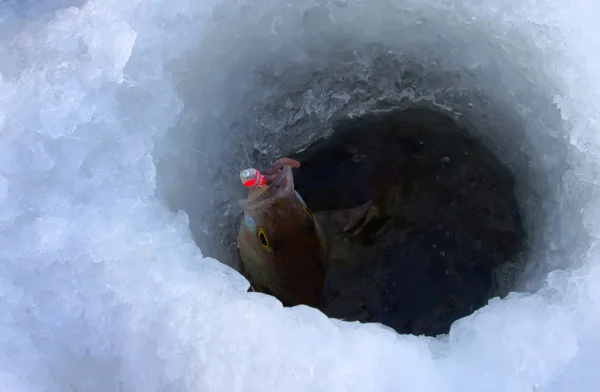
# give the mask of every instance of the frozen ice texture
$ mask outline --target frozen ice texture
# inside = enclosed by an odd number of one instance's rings
[[[0,391],[399,391],[596,391],[600,381],[600,293],[599,236],[600,88],[598,6],[594,1],[485,1],[285,1],[91,0],[84,2],[45,1],[0,2]],[[263,155],[278,154],[282,148],[299,148],[329,131],[333,117],[419,104],[448,110],[481,132],[519,175],[520,195],[532,233],[530,263],[516,292],[456,322],[448,335],[432,338],[399,335],[382,326],[339,322],[303,306],[285,310],[275,298],[247,292],[248,284],[236,271],[204,255],[192,238],[215,254],[210,245],[236,197],[222,179],[251,158],[253,145],[262,145]]]

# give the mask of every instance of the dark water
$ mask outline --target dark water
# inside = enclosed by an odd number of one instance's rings
[[[427,109],[413,109],[407,111],[371,116],[339,123],[333,136],[312,146],[294,157],[303,163],[295,172],[296,188],[321,222],[328,236],[331,249],[330,290],[327,305],[322,309],[328,316],[354,321],[383,323],[402,333],[434,335],[448,332],[451,323],[484,305],[498,289],[493,274],[506,267],[517,268],[516,261],[523,250],[525,235],[513,190],[514,178],[487,149],[456,126],[452,119]],[[341,233],[349,218],[343,212],[369,201],[374,200],[378,213],[356,232]]]

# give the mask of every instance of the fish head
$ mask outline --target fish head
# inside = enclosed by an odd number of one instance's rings
[[[293,174],[290,166],[284,166],[268,187],[257,194],[256,190],[251,190],[248,199],[243,202],[244,213],[238,235],[238,247],[244,268],[252,284],[260,290],[270,292],[281,300],[284,304],[294,305],[303,304],[316,307],[322,297],[325,280],[325,266],[327,255],[327,247],[322,227],[302,198],[294,189]]]

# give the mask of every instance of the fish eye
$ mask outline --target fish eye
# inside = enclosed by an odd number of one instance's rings
[[[268,250],[270,247],[268,237],[264,229],[260,229],[258,234],[258,238],[260,243],[263,247],[264,248]]]

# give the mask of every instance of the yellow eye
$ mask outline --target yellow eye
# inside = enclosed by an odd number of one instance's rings
[[[267,234],[265,230],[264,229],[260,229],[258,233],[258,237],[259,241],[263,248],[264,248],[267,250],[271,249],[270,248],[270,246]]]

